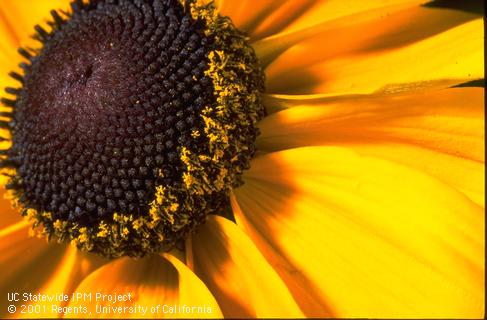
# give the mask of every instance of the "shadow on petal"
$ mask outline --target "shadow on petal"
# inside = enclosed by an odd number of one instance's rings
[[[19,211],[13,208],[10,200],[6,198],[5,189],[3,185],[0,185],[0,207],[1,215],[0,226],[0,230],[18,222],[24,221]],[[1,179],[4,177],[0,178]]]
[[[280,32],[313,7],[315,0],[293,1],[269,0],[271,1],[248,1],[222,0],[217,2],[217,7],[221,15],[228,16],[231,18],[236,27],[245,32],[249,35],[252,42],[262,38]]]
[[[217,318],[221,316],[219,308],[213,297],[202,282],[186,267],[178,261],[171,259],[172,263],[160,256],[153,255],[142,259],[122,258],[113,261],[98,269],[83,280],[75,292],[81,293],[92,294],[93,300],[82,302],[72,300],[68,306],[74,307],[85,305],[88,309],[89,313],[73,316],[89,318]],[[103,295],[118,293],[131,298],[124,301],[116,301],[100,298],[96,300],[96,293]]]
[[[204,281],[212,292],[217,300],[225,317],[236,318],[274,318],[278,317],[291,318],[299,318],[303,315],[283,282],[246,235],[232,222],[224,218],[216,216],[210,216],[207,222],[192,238],[194,270]]]
[[[462,77],[481,77],[481,53],[482,21],[470,22],[478,16],[454,11],[415,7],[389,14],[386,9],[370,15],[363,14],[356,18],[351,17],[335,24],[330,23],[291,33],[279,35],[262,40],[253,45],[266,69],[268,93],[302,94],[321,93],[370,93],[389,83],[413,82]],[[441,51],[450,53],[447,58],[436,54]],[[310,73],[314,73],[315,77],[309,77]],[[415,24],[409,22],[414,18]]]
[[[51,245],[48,249],[45,245],[40,252],[34,247],[34,252],[22,250],[20,246],[16,257],[12,258],[13,265],[4,263],[1,264],[2,273],[5,269],[10,277],[1,282],[0,289],[2,296],[6,297],[8,293],[14,292],[22,294],[26,293],[38,294],[42,288],[50,282],[55,280],[56,274],[56,270],[62,266],[63,258],[67,254],[66,247],[58,245]],[[1,315],[6,317],[7,304],[13,304],[5,299],[0,300]],[[60,293],[64,292],[66,282],[58,287]],[[22,301],[13,302],[14,305],[29,304]],[[38,242],[42,242],[45,240],[35,239],[29,239]],[[20,314],[19,307],[17,311],[20,318],[25,316]],[[15,261],[17,259],[22,261],[21,266]],[[34,314],[30,317],[40,317]]]

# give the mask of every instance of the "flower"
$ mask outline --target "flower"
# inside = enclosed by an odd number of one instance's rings
[[[230,17],[237,28],[246,32],[266,75],[266,90],[262,98],[267,114],[258,124],[257,151],[248,170],[243,172],[243,185],[233,189],[230,200],[234,220],[213,214],[186,240],[184,249],[136,259],[126,257],[110,260],[77,250],[74,246],[51,243],[27,236],[30,225],[3,199],[0,238],[2,272],[0,291],[13,300],[17,292],[28,301],[0,301],[0,311],[5,317],[9,305],[17,306],[16,317],[129,317],[318,317],[481,318],[484,312],[484,200],[483,89],[477,86],[483,76],[482,18],[474,10],[446,1],[370,1],[357,3],[349,1],[226,1],[216,2],[219,14]],[[28,35],[49,10],[61,5],[60,1],[5,1],[0,2],[0,79],[2,86],[16,88],[16,80],[6,76],[20,60],[14,53],[17,47],[30,47]],[[40,295],[68,294],[68,299],[43,299]]]

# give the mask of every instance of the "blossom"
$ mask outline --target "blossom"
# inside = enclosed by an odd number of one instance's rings
[[[482,17],[469,8],[449,7],[442,1],[371,1],[360,3],[349,1],[216,1],[218,14],[231,18],[237,29],[246,32],[267,79],[262,97],[266,115],[256,124],[260,132],[255,142],[257,152],[242,175],[243,184],[233,187],[229,196],[231,213],[212,214],[186,238],[184,248],[138,258],[122,257],[111,260],[81,251],[69,244],[59,244],[28,236],[31,224],[3,199],[0,238],[2,273],[0,289],[4,297],[10,292],[69,293],[69,301],[56,301],[55,307],[86,307],[95,315],[97,306],[110,306],[111,301],[77,300],[70,293],[132,293],[136,300],[117,302],[124,307],[166,305],[166,314],[125,310],[123,314],[96,313],[97,317],[293,317],[480,318],[484,312],[484,130],[483,89],[477,86],[483,76]],[[14,53],[17,48],[33,46],[28,38],[35,24],[44,20],[48,12],[68,3],[49,0],[0,2],[0,80],[3,87],[17,88],[17,82],[7,75],[21,59]],[[80,317],[89,315],[52,307],[52,302],[27,301],[33,306],[40,304],[43,317]],[[184,306],[205,306],[208,313],[180,308]],[[20,300],[16,316],[38,318],[39,314],[20,314]],[[0,310],[4,316],[10,302],[2,300]]]

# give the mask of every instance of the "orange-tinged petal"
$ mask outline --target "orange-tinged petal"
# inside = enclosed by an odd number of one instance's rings
[[[287,0],[276,1],[272,0],[266,1],[232,0],[221,0],[216,1],[219,12],[223,15],[229,16],[238,28],[248,33],[252,42],[267,36],[272,36],[280,32],[289,32],[304,29],[311,26],[340,17],[377,8],[399,4],[407,3],[408,5],[420,3],[422,1],[414,0],[394,0],[390,1],[376,0],[364,2],[356,1],[335,1],[314,0],[292,1]]]
[[[18,222],[22,221],[22,217],[18,211],[12,207],[12,205],[9,199],[7,199],[3,185],[0,185],[0,213],[2,218],[0,220],[0,230],[8,227]],[[0,177],[0,180],[2,180],[2,177]]]
[[[19,37],[18,39],[17,34],[13,25],[11,25],[7,19],[8,13],[0,8],[0,50],[0,54],[6,52],[9,48],[13,46],[17,46],[20,42]],[[4,1],[0,1],[0,5],[3,4]]]
[[[47,255],[43,257],[44,267],[42,264],[30,266],[33,268],[43,268],[42,271],[48,274],[42,284],[37,287],[30,286],[22,288],[17,286],[10,288],[10,292],[26,292],[35,295],[40,294],[47,298],[39,301],[31,300],[22,303],[25,307],[18,307],[16,316],[22,318],[32,318],[36,319],[43,318],[57,318],[65,314],[63,308],[67,306],[74,290],[85,277],[105,261],[98,257],[85,255],[72,246],[69,246],[59,258],[59,260],[56,259],[56,264],[44,265],[51,258]],[[29,273],[38,273],[33,270],[28,270]],[[24,313],[21,311],[32,310]],[[15,276],[14,280],[18,280]]]
[[[31,237],[28,235],[32,224],[22,220],[9,226],[3,227],[0,231],[0,249],[2,253],[0,257],[0,263],[2,271],[0,275],[0,283],[4,284],[5,283],[12,279],[15,274],[23,269],[27,266],[31,266],[30,263],[47,250],[48,246],[45,240]]]
[[[287,32],[285,33],[305,29],[324,22],[336,20],[339,18],[365,12],[370,12],[377,9],[401,5],[404,6],[411,6],[424,3],[424,0],[371,0],[367,1],[353,0],[315,0],[312,7],[282,31]]]
[[[441,21],[429,28],[431,14],[423,14],[419,22],[425,24],[424,28],[417,28],[416,24],[404,24],[409,20],[405,18],[390,21],[398,26],[384,26],[378,22],[376,27],[344,24],[343,30],[329,28],[310,39],[294,46],[276,59],[266,70],[267,80],[267,93],[301,94],[324,93],[330,94],[371,93],[389,84],[414,83],[445,79],[470,80],[483,78],[483,22],[479,19],[456,26],[460,23],[471,19],[474,15],[447,10],[414,8],[418,10],[428,10],[441,13],[431,18],[433,21]],[[254,44],[260,56],[264,56],[264,62],[273,60],[282,48],[289,47],[287,42],[281,39],[282,45],[276,45],[273,40],[268,43]],[[360,38],[353,38],[356,32]]]
[[[229,0],[219,0],[217,3],[217,9],[221,15],[230,17],[237,28],[250,34],[266,17],[281,6],[283,2],[278,0],[258,1],[253,1],[245,0],[241,1]]]
[[[248,30],[251,42],[259,39],[279,33],[281,31],[311,9],[315,0],[304,0],[300,1],[279,1],[275,7],[269,6],[269,10],[255,19],[251,25],[245,25],[243,30]],[[250,15],[248,11],[246,15]]]
[[[484,216],[482,208],[448,186],[416,170],[385,160],[359,155],[349,149],[328,147],[310,147],[277,152],[254,159],[252,167],[245,175],[245,184],[234,191],[243,214],[235,211],[237,221],[254,238],[257,245],[266,241],[273,252],[295,268],[291,270],[307,279],[316,286],[336,317],[465,318],[478,318],[484,315]],[[263,247],[262,252],[272,261],[272,252]]]
[[[217,302],[212,292],[210,292],[206,286],[193,272],[188,266],[183,263],[174,256],[169,254],[164,254],[164,257],[176,268],[179,273],[179,289],[181,297],[180,301],[191,301],[192,305],[201,306],[205,305],[211,307],[212,311],[211,314],[202,315],[198,314],[188,315],[188,317],[194,317],[194,316],[211,318],[220,317],[224,317]]]
[[[73,247],[68,247],[55,244],[48,244],[45,239],[41,239],[29,236],[29,231],[32,223],[21,221],[0,230],[0,250],[2,254],[0,258],[0,268],[2,272],[0,276],[0,293],[4,296],[11,292],[24,293],[55,295],[72,291],[87,274],[104,262],[101,258],[83,254]],[[5,299],[0,302],[0,316],[7,316],[7,305],[17,305],[17,312],[12,316],[26,318],[53,318],[59,316],[52,306],[64,306],[66,301],[21,301],[10,302]],[[21,312],[31,309],[24,309],[31,305],[33,312]],[[21,308],[21,304],[27,307]]]
[[[3,298],[0,302],[1,309],[0,314],[1,318],[7,317],[24,318],[42,318],[44,311],[49,312],[41,308],[39,314],[27,313],[25,309],[20,306],[24,305],[28,305],[30,301],[24,301],[24,293],[34,295],[43,294],[39,291],[47,284],[56,282],[56,277],[61,276],[59,271],[62,267],[62,263],[67,261],[66,257],[68,254],[66,247],[51,245],[41,252],[37,252],[37,248],[30,249],[30,252],[19,246],[19,250],[14,258],[10,260],[8,264],[1,263],[2,272],[7,269],[8,278],[0,283],[0,294],[5,297],[10,293],[19,293],[20,297],[19,301],[9,301]],[[14,314],[7,313],[7,305],[14,305],[18,308]],[[70,281],[64,285],[60,285],[57,292],[61,293],[71,282]],[[18,266],[17,260],[22,260],[21,266]],[[36,238],[37,242],[43,241]],[[12,251],[16,248],[15,246]]]
[[[428,173],[457,188],[479,204],[484,205],[484,129],[483,88],[452,88],[401,94],[382,94],[334,99],[315,97],[275,97],[267,102],[277,108],[290,108],[283,111],[275,113],[264,119],[259,125],[262,134],[258,137],[257,145],[260,150],[273,151],[305,146],[322,145],[340,145],[352,148],[363,154],[367,154],[400,162]]]
[[[279,275],[292,295],[294,299],[306,317],[312,317],[316,318],[323,317],[333,317],[332,311],[328,304],[324,295],[320,293],[318,287],[296,269],[291,263],[276,252],[272,245],[256,233],[253,227],[246,229],[254,243]],[[232,210],[237,219],[237,222],[242,225],[245,222],[241,221],[244,214],[236,200],[234,193],[230,197]]]
[[[179,274],[179,287],[180,293],[183,297],[182,301],[187,301],[196,306],[209,306],[214,311],[209,314],[203,315],[199,314],[187,315],[190,317],[198,316],[199,317],[209,317],[207,318],[223,317],[221,310],[215,298],[204,283],[197,277],[190,268],[179,260],[174,256],[169,254],[164,254],[164,256],[177,270]]]
[[[245,32],[251,32],[253,28],[257,25],[271,12],[280,6],[282,2],[278,0],[258,1],[242,0],[244,1],[228,0],[219,0],[217,3],[217,8],[220,14],[224,16],[229,16],[236,27]]]
[[[81,283],[75,292],[84,293],[92,293],[92,301],[71,301],[69,305],[73,307],[83,305],[88,308],[88,313],[79,316],[89,318],[220,318],[221,314],[217,303],[205,286],[191,271],[175,258],[169,257],[170,262],[165,258],[158,256],[151,256],[142,259],[120,258],[102,267],[91,274]],[[126,301],[112,302],[106,300],[96,299],[96,293],[111,294],[116,293],[126,296]]]
[[[262,63],[266,66],[279,56],[285,52],[276,63],[283,61],[290,63],[293,68],[304,64],[309,65],[340,54],[363,50],[372,40],[377,42],[384,38],[394,38],[395,42],[387,44],[390,46],[402,39],[412,41],[426,37],[430,34],[434,34],[472,18],[475,15],[458,14],[454,12],[448,11],[449,15],[445,15],[445,11],[421,8],[417,2],[375,6],[373,6],[364,11],[360,11],[341,17],[340,12],[329,11],[329,15],[339,13],[339,18],[331,21],[316,19],[311,26],[291,31],[282,32],[256,42],[253,45]],[[436,16],[436,20],[440,20],[433,28],[427,29],[421,28]],[[415,17],[414,29],[410,23],[411,17]],[[306,59],[302,59],[304,52]],[[297,54],[301,54],[296,61]],[[441,18],[449,17],[444,21]]]
[[[18,211],[12,208],[10,200],[6,199],[4,187],[0,185],[0,210],[1,214],[0,225],[0,252],[2,252],[0,259],[0,269],[3,271],[0,274],[0,283],[5,283],[10,279],[18,272],[28,266],[40,255],[46,251],[48,246],[44,240],[30,237],[28,232],[31,228],[31,224],[24,220]]]
[[[238,318],[270,318],[300,318],[302,314],[283,282],[262,256],[249,238],[232,222],[222,217],[210,216],[207,222],[192,239],[194,270],[207,285],[216,298],[225,317]]]

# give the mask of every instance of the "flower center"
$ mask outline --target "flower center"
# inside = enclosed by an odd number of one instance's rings
[[[222,214],[227,208],[229,191],[241,183],[240,177],[255,152],[256,122],[265,115],[259,96],[263,89],[263,75],[253,50],[228,18],[219,16],[212,5],[196,0],[179,1],[175,0],[93,0],[89,2],[73,1],[71,14],[64,16],[52,10],[52,32],[36,27],[42,47],[36,51],[19,50],[29,61],[23,65],[25,75],[10,74],[22,83],[22,88],[8,88],[7,92],[16,94],[16,100],[2,99],[11,110],[9,121],[0,121],[10,132],[11,147],[1,152],[0,165],[10,178],[8,185],[15,205],[22,209],[22,214],[34,220],[34,226],[50,239],[76,244],[79,249],[97,253],[107,257],[138,256],[171,249],[202,223],[208,214]]]

